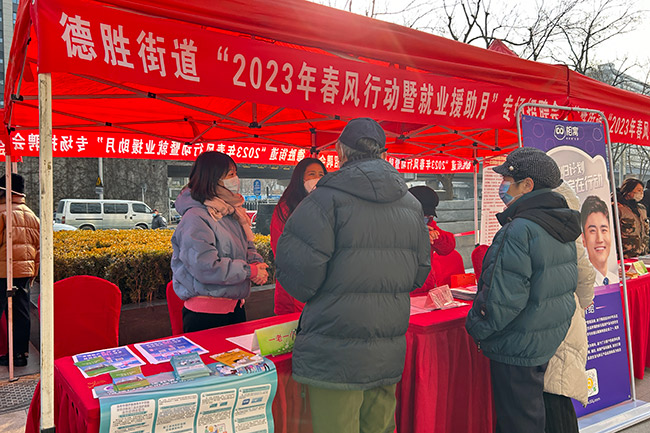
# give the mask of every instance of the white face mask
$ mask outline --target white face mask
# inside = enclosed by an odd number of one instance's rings
[[[315,188],[316,190],[316,185],[320,179],[321,178],[316,178],[318,179],[310,179],[306,181],[304,181],[304,186],[307,193],[307,194],[311,193]]]
[[[238,176],[234,176],[234,177],[223,179],[223,186],[230,191],[235,194],[239,193],[240,185],[240,180]]]
[[[633,195],[633,199],[637,202],[640,202],[643,198],[643,193],[641,192],[642,193],[637,193]]]

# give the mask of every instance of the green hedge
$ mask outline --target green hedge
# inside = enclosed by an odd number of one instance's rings
[[[78,230],[54,232],[54,281],[77,275],[90,275],[100,277],[112,282],[119,286],[122,292],[122,303],[135,303],[157,299],[165,299],[165,287],[172,277],[170,265],[172,253],[171,238],[173,230],[121,230],[89,231]],[[269,241],[269,236],[255,235],[255,243],[258,251],[269,266],[269,283],[274,281],[275,267]]]

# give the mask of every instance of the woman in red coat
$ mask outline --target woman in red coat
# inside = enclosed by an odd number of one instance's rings
[[[285,223],[298,205],[316,186],[317,182],[327,173],[325,166],[321,161],[315,158],[305,158],[297,164],[294,170],[289,184],[282,195],[274,210],[270,225],[270,243],[275,257],[278,240],[284,229]],[[276,281],[274,300],[274,313],[277,315],[293,313],[302,311],[304,304],[289,295],[282,287],[278,281]]]
[[[409,192],[418,199],[422,206],[429,232],[429,238],[431,246],[431,261],[432,269],[422,287],[410,293],[411,295],[425,292],[437,286],[448,283],[444,281],[437,281],[441,278],[436,279],[436,255],[442,256],[446,256],[450,254],[455,250],[456,242],[454,235],[452,233],[441,230],[433,219],[433,217],[437,217],[436,210],[439,200],[437,193],[431,188],[424,186],[417,186],[409,189]]]

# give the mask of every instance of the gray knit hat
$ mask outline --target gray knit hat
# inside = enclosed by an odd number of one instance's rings
[[[499,166],[492,168],[496,173],[514,178],[515,181],[519,181],[529,177],[534,181],[536,189],[541,188],[557,188],[562,182],[560,170],[556,162],[544,152],[538,149],[529,147],[522,147],[516,149],[508,155],[505,162]]]

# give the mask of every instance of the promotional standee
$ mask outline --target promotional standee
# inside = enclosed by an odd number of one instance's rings
[[[521,119],[521,135],[523,146],[534,147],[546,152],[557,162],[563,179],[577,193],[581,206],[582,242],[596,271],[594,303],[586,310],[588,345],[587,371],[588,379],[588,405],[584,407],[574,400],[574,404],[578,417],[609,407],[631,398],[629,364],[626,346],[625,329],[616,256],[614,216],[612,212],[610,186],[608,180],[608,156],[603,123],[558,121],[523,115]]]

